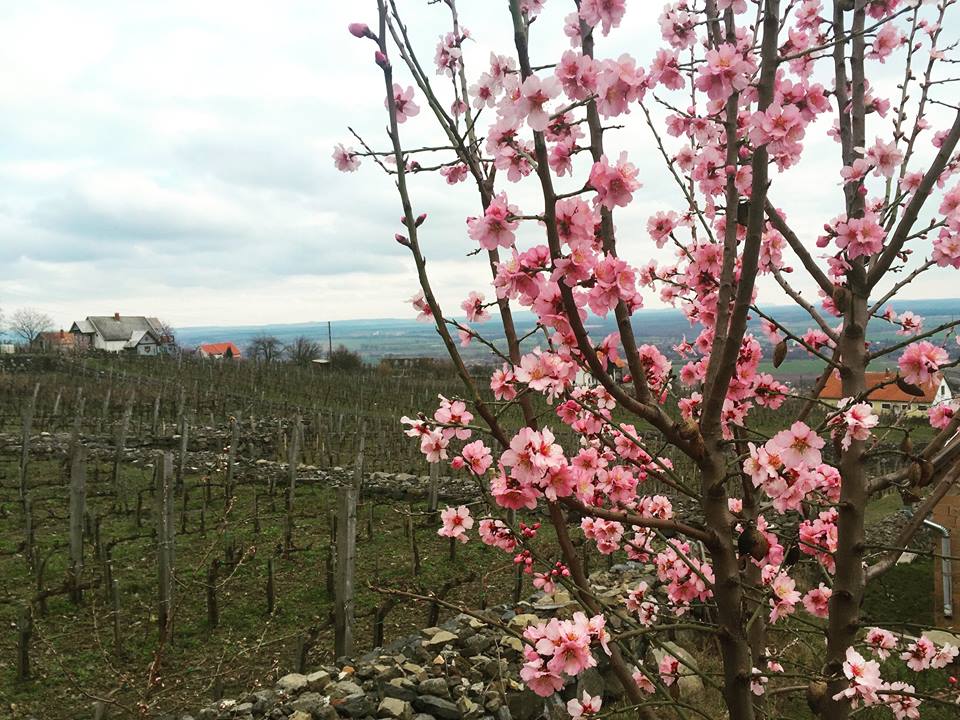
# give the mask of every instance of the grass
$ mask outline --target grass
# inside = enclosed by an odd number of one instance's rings
[[[11,490],[16,466],[8,461],[0,466],[7,479],[3,484],[3,503],[10,514],[0,526],[0,576],[5,580],[0,599],[0,716],[57,720],[92,715],[93,696],[108,698],[128,708],[144,701],[152,713],[197,711],[222,686],[226,697],[244,693],[271,675],[292,671],[298,636],[311,627],[324,627],[334,605],[325,583],[330,509],[334,507],[334,490],[326,485],[301,483],[297,490],[296,550],[287,559],[281,555],[283,499],[277,499],[275,513],[268,500],[260,502],[261,532],[253,531],[253,487],[265,488],[266,480],[239,486],[227,521],[222,522],[223,504],[215,497],[207,510],[205,532],[199,532],[200,477],[189,477],[188,530],[177,539],[177,600],[174,642],[159,650],[157,641],[155,548],[149,515],[139,529],[132,511],[113,515],[106,467],[90,474],[88,506],[92,515],[102,514],[102,540],[139,536],[112,549],[113,573],[120,586],[121,648],[113,647],[111,611],[101,590],[86,591],[82,606],[73,606],[65,595],[49,598],[46,615],[35,614],[31,659],[34,680],[15,682],[16,637],[13,629],[18,609],[34,593],[35,579],[22,552],[11,552],[22,541],[23,531]],[[456,560],[449,560],[449,541],[436,535],[436,525],[417,514],[414,529],[422,560],[420,577],[413,577],[404,513],[423,513],[424,507],[374,500],[373,539],[366,539],[367,505],[358,510],[358,550],[356,580],[356,645],[361,652],[371,647],[373,610],[381,600],[367,583],[416,591],[474,575],[476,579],[452,590],[449,599],[476,607],[481,597],[493,604],[507,600],[515,579],[502,554],[476,542],[456,547]],[[54,485],[39,489],[41,483],[57,481],[62,470],[56,461],[31,462],[37,545],[47,560],[45,586],[57,586],[66,575],[66,503],[64,490]],[[385,642],[407,636],[426,624],[426,607],[407,602],[387,615]],[[220,558],[219,627],[209,627],[206,609],[206,575],[211,559]],[[308,661],[311,667],[333,659],[332,630],[322,630]],[[266,558],[275,558],[277,606],[271,615],[265,610]],[[146,488],[147,471],[125,466],[125,484]],[[101,577],[103,569],[87,545],[85,578]],[[224,563],[224,551],[233,542],[243,558],[233,569]],[[148,690],[149,666],[158,658],[162,685]],[[134,717],[117,709],[110,717]],[[483,575],[499,565],[504,571]]]

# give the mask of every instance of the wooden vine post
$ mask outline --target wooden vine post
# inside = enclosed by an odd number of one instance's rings
[[[335,588],[335,657],[351,656],[353,652],[354,600],[354,576],[356,552],[356,513],[357,493],[354,487],[345,486],[337,489],[337,554]]]
[[[25,503],[28,493],[28,486],[27,477],[32,429],[40,383],[36,383],[32,395],[22,411],[21,442],[21,450],[19,468],[19,498],[21,503]]]
[[[159,592],[158,597],[158,622],[161,641],[168,640],[172,634],[173,580],[175,537],[174,508],[173,461],[172,454],[168,452],[158,455],[156,463],[156,486],[157,510],[156,515]]]
[[[73,603],[78,604],[82,601],[82,591],[79,587],[83,566],[84,517],[86,512],[86,476],[85,449],[79,443],[72,446],[71,451],[69,514],[70,586],[70,598]]]

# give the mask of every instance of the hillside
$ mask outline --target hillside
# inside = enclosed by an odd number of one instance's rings
[[[392,318],[339,321],[331,322],[333,345],[343,345],[360,353],[369,364],[387,356],[444,356],[445,352],[432,324],[409,319]],[[261,333],[271,334],[286,344],[302,334],[327,346],[327,322],[292,323],[255,326],[214,326],[178,328],[178,340],[186,347],[194,346],[202,342],[232,341],[245,348],[252,338]],[[692,341],[695,333],[680,311],[673,309],[651,309],[638,311],[632,320],[638,339],[667,349],[686,337]],[[925,318],[924,327],[929,329],[960,316],[960,298],[905,301],[896,305],[897,312],[909,310]],[[797,306],[770,306],[763,310],[793,331],[801,334],[813,325],[805,311]],[[591,317],[587,327],[598,338],[614,331],[615,327],[612,315],[604,319]],[[473,326],[488,339],[503,346],[503,334],[498,322],[493,321]],[[490,352],[480,343],[474,343],[463,351],[466,358],[474,363],[490,360]],[[879,342],[891,342],[896,336],[894,326],[884,328],[877,322],[872,336]],[[518,331],[524,335],[534,328],[534,316],[529,313],[516,313]],[[799,364],[808,358],[805,352],[794,350],[789,357]],[[759,321],[752,320],[753,332],[759,332]],[[539,338],[528,341],[528,346],[533,347]]]

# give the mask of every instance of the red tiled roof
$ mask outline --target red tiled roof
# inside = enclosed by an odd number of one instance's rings
[[[935,379],[920,388],[924,391],[924,396],[913,396],[901,390],[894,382],[895,375],[888,371],[881,372],[866,372],[865,377],[865,383],[868,390],[882,383],[888,383],[868,394],[868,400],[889,402],[910,403],[933,402],[942,377],[938,375]],[[838,373],[834,371],[829,378],[824,388],[819,395],[819,399],[838,400],[843,398],[840,378]]]
[[[238,347],[233,342],[223,342],[221,343],[209,343],[200,345],[200,350],[207,355],[216,356],[223,356],[227,354],[227,350],[230,350],[234,358],[241,358],[241,353]]]

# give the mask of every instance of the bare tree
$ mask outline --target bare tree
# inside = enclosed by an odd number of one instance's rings
[[[176,330],[166,319],[159,319],[159,324],[158,329],[161,335],[160,340],[163,345],[166,345],[176,347],[177,343],[176,338]]]
[[[53,320],[46,314],[34,308],[20,308],[13,313],[10,324],[10,330],[24,341],[28,345],[32,345],[43,332],[50,330],[53,326]]]
[[[356,370],[361,368],[363,364],[361,356],[356,352],[350,350],[345,346],[341,344],[332,352],[329,359],[332,368],[339,370]]]
[[[265,333],[260,333],[251,340],[248,350],[248,354],[252,359],[270,363],[278,360],[283,352],[283,345],[276,337]]]
[[[285,349],[286,355],[290,361],[298,365],[308,365],[315,359],[321,357],[321,347],[319,343],[305,336],[297,336]]]

